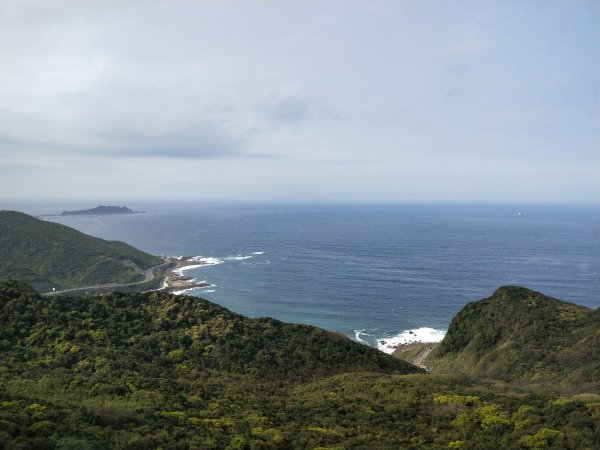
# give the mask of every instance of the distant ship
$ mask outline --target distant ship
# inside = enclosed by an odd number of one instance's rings
[[[520,217],[525,217],[523,213],[521,212],[517,212],[517,216]]]

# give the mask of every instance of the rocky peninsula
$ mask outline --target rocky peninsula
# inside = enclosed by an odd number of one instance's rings
[[[191,289],[198,288],[207,287],[211,285],[208,281],[199,281],[192,277],[186,276],[184,273],[186,269],[194,268],[204,265],[211,265],[208,263],[204,263],[201,261],[197,261],[193,256],[182,256],[180,257],[169,257],[164,259],[170,262],[168,272],[164,275],[165,277],[160,290],[164,290],[168,292],[177,293]],[[194,262],[194,264],[190,264],[190,262]]]

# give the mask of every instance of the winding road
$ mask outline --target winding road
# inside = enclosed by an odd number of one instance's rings
[[[111,290],[115,289],[115,290],[134,287],[153,280],[155,277],[155,272],[171,264],[171,260],[166,260],[162,263],[145,270],[143,270],[133,263],[136,272],[145,274],[145,279],[140,281],[129,283],[120,284],[118,283],[114,283],[82,287],[72,288],[44,293],[43,295],[56,295],[68,293],[72,293],[85,292],[110,289]]]

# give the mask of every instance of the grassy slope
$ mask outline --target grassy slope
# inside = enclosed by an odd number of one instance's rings
[[[138,250],[122,242],[104,240],[86,235],[67,226],[40,220],[20,212],[8,211],[0,211],[0,279],[16,278],[26,281],[40,291],[47,291],[53,288],[64,288],[111,283],[124,283],[142,280],[144,276],[134,271],[133,262],[143,269],[162,263],[161,259]]]
[[[548,297],[524,288],[508,286],[499,289],[489,298],[468,304],[455,316],[443,341],[428,360],[435,370],[495,378],[515,382],[539,384],[572,390],[600,392],[600,310],[594,310]]]
[[[593,448],[600,445],[600,396],[591,395],[560,399],[547,395],[512,390],[506,385],[443,375],[418,374],[415,367],[338,335],[308,326],[287,324],[271,319],[248,319],[201,299],[160,293],[41,298],[21,282],[0,283],[0,448],[200,448],[204,449],[315,448],[343,449],[448,448],[449,444],[471,448]]]

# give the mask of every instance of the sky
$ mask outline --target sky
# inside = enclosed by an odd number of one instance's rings
[[[600,204],[600,0],[459,1],[245,0],[241,1],[127,0],[0,0],[0,200],[84,200],[122,203],[127,200],[161,200],[372,203],[523,202]]]

